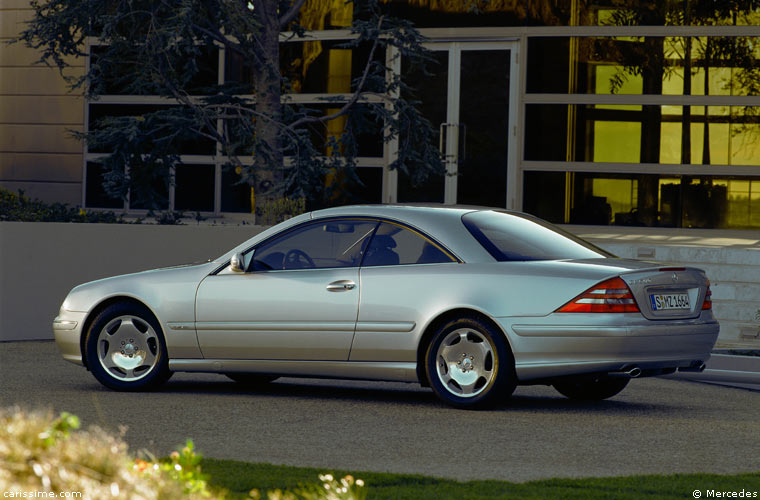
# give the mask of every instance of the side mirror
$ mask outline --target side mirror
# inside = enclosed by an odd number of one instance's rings
[[[237,253],[232,256],[230,263],[230,267],[232,271],[240,273],[245,272],[245,260],[242,253]]]

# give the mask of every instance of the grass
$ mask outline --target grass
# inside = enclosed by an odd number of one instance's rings
[[[294,490],[300,486],[319,484],[318,475],[329,472],[338,478],[350,474],[365,481],[369,500],[391,499],[395,500],[444,499],[469,500],[500,498],[531,499],[606,499],[654,500],[659,499],[694,498],[693,491],[700,490],[701,498],[716,498],[716,495],[709,495],[708,490],[723,492],[745,492],[742,497],[760,498],[760,473],[729,475],[703,474],[688,474],[579,479],[556,479],[519,483],[489,480],[461,482],[422,476],[318,469],[258,464],[205,458],[202,462],[203,473],[210,475],[210,486],[227,489],[233,498],[246,498],[250,490],[255,488],[261,491],[280,489]]]

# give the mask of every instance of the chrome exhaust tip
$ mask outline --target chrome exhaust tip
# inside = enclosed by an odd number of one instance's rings
[[[631,366],[629,367],[625,367],[618,371],[608,373],[608,375],[618,377],[623,377],[636,378],[642,375],[642,370],[637,366]]]
[[[706,367],[706,363],[701,363],[701,364],[693,366],[687,367],[682,367],[677,370],[680,372],[695,372],[700,373],[704,371]]]

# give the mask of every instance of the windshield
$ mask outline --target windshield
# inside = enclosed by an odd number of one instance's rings
[[[540,219],[528,215],[501,211],[479,211],[465,214],[461,219],[470,232],[497,261],[558,260],[614,257],[615,256]]]

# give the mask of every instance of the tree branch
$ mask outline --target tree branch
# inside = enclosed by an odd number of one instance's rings
[[[299,11],[305,2],[305,0],[295,0],[289,10],[279,18],[279,24],[281,29],[285,28],[296,16]]]
[[[373,59],[373,57],[380,40],[379,32],[383,22],[384,16],[380,16],[378,20],[378,36],[374,39],[372,47],[368,57],[368,60],[356,90],[353,95],[340,110],[330,115],[319,117],[308,116],[301,118],[289,126],[295,128],[295,127],[309,123],[319,122],[323,123],[335,119],[348,113],[350,109],[364,94],[362,90],[366,82]]]

